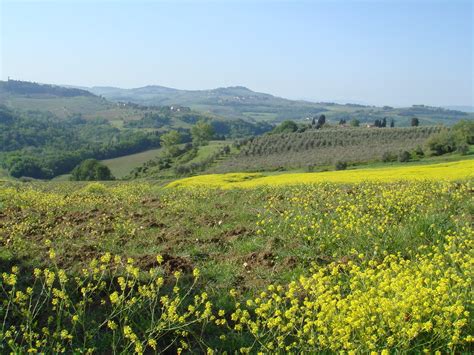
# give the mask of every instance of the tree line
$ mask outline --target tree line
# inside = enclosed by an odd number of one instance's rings
[[[36,111],[20,112],[14,111],[4,106],[0,106],[0,160],[2,168],[7,169],[10,174],[15,177],[25,176],[35,178],[46,179],[69,172],[82,161],[89,158],[106,159],[135,153],[160,146],[160,135],[156,132],[143,132],[131,130],[120,130],[110,125],[108,121],[99,119],[95,120],[86,120],[79,116],[75,116],[68,119],[62,120],[49,113]]]

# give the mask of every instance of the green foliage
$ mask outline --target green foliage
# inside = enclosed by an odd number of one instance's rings
[[[433,155],[441,155],[457,151],[465,154],[469,149],[468,144],[474,144],[474,121],[463,120],[459,122],[450,129],[444,129],[437,134],[432,136],[427,142],[427,145]]]
[[[319,116],[320,117],[316,119],[316,115],[315,118],[314,116],[312,122],[312,126],[316,128],[317,129],[321,129],[326,123],[326,116],[323,114]]]
[[[335,165],[335,170],[346,170],[348,165],[347,162],[343,161],[337,161]]]
[[[98,161],[94,159],[86,159],[72,170],[71,180],[78,181],[101,181],[112,180],[114,179],[109,168]]]
[[[214,134],[214,130],[210,124],[206,122],[201,120],[196,123],[191,129],[191,133],[193,144],[197,146],[206,145],[208,144],[209,140],[211,140]]]
[[[414,116],[411,120],[411,126],[414,127],[419,126],[419,119],[415,117]]]
[[[6,81],[0,81],[0,91],[5,91],[21,95],[44,95],[64,97],[85,96],[94,96],[91,92],[84,90],[73,88],[67,88],[55,85],[41,84],[31,82],[12,80]]]
[[[381,159],[382,152],[397,152],[401,150],[410,150],[425,144],[426,140],[433,134],[440,131],[439,127],[422,126],[424,127],[383,129],[363,128],[331,128],[319,130],[311,129],[301,133],[297,132],[282,134],[266,135],[247,140],[241,143],[239,153],[220,163],[212,172],[257,171],[281,169],[294,169],[305,168],[309,165],[314,166],[333,166],[339,160],[349,163],[355,163]]]
[[[241,119],[235,120],[227,120],[213,119],[208,121],[212,128],[216,137],[239,138],[252,136],[257,135],[261,135],[273,129],[273,125],[265,122],[249,122]]]
[[[350,125],[353,127],[359,127],[360,125],[360,121],[357,119],[353,119],[350,121]]]
[[[381,158],[382,162],[392,162],[397,161],[397,155],[387,151],[383,153]]]
[[[161,145],[165,148],[168,154],[173,157],[174,156],[179,152],[179,148],[178,144],[180,144],[182,139],[181,133],[175,130],[172,130],[162,135],[160,138]]]
[[[453,132],[457,135],[457,138],[461,141],[466,141],[464,142],[471,145],[474,144],[474,120],[462,120],[457,123],[451,128]]]
[[[295,132],[298,130],[298,126],[294,121],[288,120],[283,122],[272,130],[270,133],[273,134],[290,133]]]
[[[171,119],[171,115],[164,115],[160,113],[151,112],[147,112],[140,120],[133,120],[124,122],[124,127],[137,128],[160,128],[170,124]]]
[[[26,176],[37,178],[49,178],[69,172],[83,160],[90,158],[105,159],[135,153],[159,146],[159,135],[155,132],[139,132],[132,130],[120,130],[114,127],[107,121],[102,119],[86,120],[79,115],[62,120],[51,114],[37,111],[17,112],[9,109],[4,106],[0,106],[0,161],[1,167],[7,169],[13,177]]]
[[[0,226],[0,315],[0,352],[25,353],[29,350],[38,353],[135,352],[154,353],[164,349],[171,353],[201,353],[212,347],[216,353],[233,353],[240,348],[251,353],[331,353],[343,351],[410,353],[434,352],[451,353],[469,353],[473,325],[470,321],[472,266],[472,184],[465,182],[398,181],[389,183],[321,184],[239,190],[158,188],[156,183],[61,184],[48,182],[27,184],[9,183],[0,186],[1,221]],[[302,327],[310,317],[312,322],[304,332]]]
[[[406,162],[410,161],[411,156],[409,152],[405,150],[400,152],[398,156],[398,161],[401,162]]]
[[[24,177],[29,177],[37,179],[42,179],[47,178],[52,175],[51,171],[50,171],[43,167],[34,159],[27,157],[23,157],[16,160],[10,167],[9,171],[10,175],[17,178]]]

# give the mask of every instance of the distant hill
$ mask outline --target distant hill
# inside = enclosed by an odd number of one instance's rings
[[[88,91],[76,88],[68,88],[60,86],[47,84],[40,84],[32,82],[19,81],[15,80],[10,80],[6,81],[0,81],[0,95],[4,95],[13,94],[28,97],[35,97],[39,98],[50,97],[69,97],[86,96],[90,97],[95,95]]]
[[[442,106],[447,109],[460,111],[469,113],[473,113],[474,111],[474,106],[469,106],[463,105],[465,106],[458,106],[455,105],[451,106]]]
[[[13,80],[7,81],[0,81],[0,103],[12,109],[48,111],[61,118],[65,118],[77,114],[81,114],[88,118],[95,118],[97,113],[111,110],[118,104],[109,102],[105,99],[85,90],[79,88],[65,87],[53,85]]]
[[[419,105],[404,108],[380,107],[350,103],[344,104],[329,102],[314,102],[299,100],[291,100],[264,93],[256,92],[241,86],[226,87],[209,90],[182,90],[155,85],[131,89],[125,89],[113,87],[81,87],[49,85],[9,80],[11,81],[0,81],[0,103],[14,109],[48,111],[59,117],[64,118],[79,114],[87,119],[102,118],[122,124],[119,122],[141,119],[144,113],[142,108],[147,107],[152,110],[157,107],[189,107],[192,111],[210,117],[226,120],[243,120],[254,123],[278,123],[285,120],[304,122],[313,117],[324,114],[330,124],[357,119],[363,124],[372,124],[378,119],[394,120],[396,126],[409,126],[412,117],[417,117],[422,125],[433,125],[440,124],[451,125],[462,119],[474,119],[474,113],[465,112],[461,110]]]
[[[113,101],[132,102],[144,105],[181,105],[188,106],[195,110],[207,112],[231,118],[238,118],[256,122],[266,121],[274,123],[290,119],[300,121],[323,114],[333,123],[343,120],[357,119],[363,123],[372,123],[377,119],[394,119],[397,126],[408,126],[412,117],[418,117],[422,125],[444,124],[450,125],[464,118],[473,119],[474,115],[458,110],[420,105],[414,105],[406,108],[380,107],[349,103],[345,104],[330,102],[313,102],[301,100],[291,100],[253,91],[245,87],[239,86],[220,88],[209,90],[182,90],[154,85],[132,89],[124,89],[112,87],[94,87],[87,89],[96,94]]]
[[[239,118],[254,121],[280,121],[286,119],[299,119],[315,115],[325,110],[324,106],[312,102],[290,100],[273,96],[269,94],[255,92],[245,87],[239,86],[220,88],[209,90],[181,90],[155,85],[132,89],[124,89],[108,87],[93,87],[88,89],[95,94],[103,96],[112,101],[132,102],[144,105],[173,105],[177,104],[191,107],[196,110],[209,112],[229,118]]]

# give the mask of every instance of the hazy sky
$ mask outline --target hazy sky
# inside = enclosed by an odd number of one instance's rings
[[[136,87],[153,84],[185,89],[206,89],[225,86],[242,85],[255,90],[291,98],[358,101],[374,104],[401,105],[421,104],[438,105],[474,105],[473,94],[474,71],[473,64],[473,1],[446,0],[298,1],[259,0],[251,1],[106,1],[38,1],[0,0],[1,6],[1,77],[49,83],[62,84]]]

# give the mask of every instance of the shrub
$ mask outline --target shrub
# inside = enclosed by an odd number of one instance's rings
[[[294,121],[288,120],[283,122],[272,130],[270,133],[270,134],[274,134],[287,133],[295,132],[298,130],[298,126]]]
[[[207,145],[209,141],[210,140],[211,140],[214,134],[214,130],[212,126],[208,123],[202,120],[199,120],[191,129],[191,133],[193,145],[198,146]]]
[[[350,125],[353,127],[359,127],[360,125],[360,121],[357,119],[353,119],[350,121]]]
[[[402,151],[399,153],[398,160],[400,162],[406,162],[410,161],[411,156],[409,152],[407,151]]]
[[[160,142],[162,146],[162,147],[166,149],[168,155],[172,157],[177,156],[180,150],[178,144],[181,143],[182,139],[181,133],[175,130],[172,130],[168,132],[163,134],[160,138]]]
[[[461,120],[452,127],[453,132],[455,132],[458,137],[459,141],[463,141],[467,144],[474,144],[474,120]]]
[[[382,161],[385,162],[392,162],[397,160],[397,156],[396,155],[392,153],[387,151],[388,152],[384,152],[382,156]]]
[[[421,146],[417,146],[413,151],[413,154],[417,157],[422,157],[424,156],[424,152]]]
[[[95,159],[86,159],[72,170],[71,180],[78,181],[94,181],[115,180],[109,168]]]
[[[338,161],[337,163],[336,161],[335,168],[337,170],[346,170],[347,168],[347,164],[348,166],[347,162],[343,161]]]
[[[461,153],[463,155],[467,154],[469,151],[469,145],[467,144],[462,144],[457,147],[457,152]]]
[[[429,138],[426,144],[429,149],[433,155],[437,155],[437,156],[452,152],[456,150],[456,139],[455,135],[450,132],[449,130],[445,129]]]

